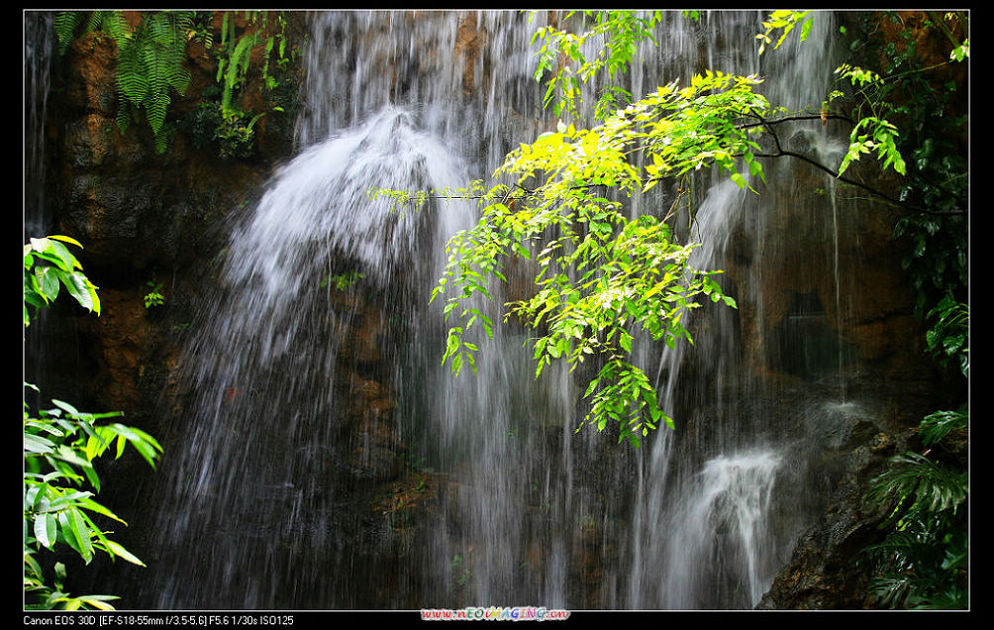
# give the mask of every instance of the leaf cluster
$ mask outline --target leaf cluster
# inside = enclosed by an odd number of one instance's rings
[[[82,412],[68,402],[52,399],[53,408],[33,412],[24,402],[23,442],[24,590],[31,600],[25,605],[33,609],[68,609],[90,608],[113,610],[110,602],[117,597],[106,595],[71,596],[64,590],[66,572],[64,563],[56,562],[49,579],[38,556],[43,549],[53,553],[57,547],[67,546],[89,564],[98,552],[144,566],[136,556],[110,538],[101,525],[103,518],[126,525],[123,520],[93,497],[101,490],[101,481],[93,462],[113,448],[116,458],[121,457],[129,444],[154,468],[162,448],[154,438],[141,430],[118,423],[97,424],[105,419],[121,416],[121,412],[99,413]],[[83,307],[99,314],[100,304],[95,287],[83,272],[81,264],[63,243],[82,247],[76,240],[66,236],[56,235],[32,240],[24,246],[24,325],[28,326],[35,311],[52,303],[59,295],[61,285]],[[37,387],[26,382],[23,387],[37,391]]]
[[[236,12],[223,12],[219,38],[213,41],[211,49],[217,61],[215,92],[218,98],[203,104],[197,115],[199,122],[208,125],[209,131],[198,133],[215,144],[222,159],[244,159],[255,154],[256,124],[270,112],[285,112],[283,104],[268,105],[265,111],[253,111],[243,104],[250,73],[257,72],[261,75],[260,90],[271,96],[285,87],[286,80],[281,78],[295,54],[289,45],[286,32],[287,22],[281,12],[259,11],[244,11],[245,27],[240,29],[236,24]]]
[[[530,340],[538,376],[553,361],[565,361],[572,371],[589,358],[602,363],[598,375],[586,386],[591,408],[583,422],[603,431],[609,424],[619,426],[619,437],[636,444],[660,423],[673,424],[658,406],[655,390],[631,358],[637,330],[672,347],[680,340],[694,342],[686,326],[689,312],[700,306],[699,296],[734,307],[734,299],[723,294],[712,272],[697,270],[688,263],[693,246],[677,243],[667,223],[653,215],[627,216],[621,201],[611,200],[607,194],[627,196],[648,190],[662,180],[716,165],[741,187],[748,187],[746,177],[763,173],[752,152],[758,148],[751,136],[756,129],[737,124],[747,112],[766,109],[766,100],[752,91],[758,79],[709,72],[694,77],[684,89],[673,83],[608,117],[601,126],[587,130],[564,124],[511,152],[495,176],[513,179],[513,185],[498,184],[481,195],[482,216],[476,227],[454,234],[447,247],[449,261],[431,299],[448,292],[445,317],[460,320],[449,331],[443,358],[457,374],[465,364],[475,369],[476,344],[464,338],[477,323],[491,337],[494,324],[480,300],[492,300],[490,282],[506,280],[504,269],[512,259],[534,265],[533,296],[506,305],[505,322],[513,318],[540,334]],[[750,169],[747,174],[739,173],[739,159]]]
[[[763,54],[767,46],[773,43],[771,36],[776,32],[780,32],[778,39],[773,46],[774,50],[778,49],[797,25],[801,23],[800,41],[805,42],[809,35],[813,24],[813,18],[810,11],[777,10],[770,13],[762,23],[764,31],[755,36],[760,42],[759,55]]]
[[[926,340],[929,351],[938,359],[940,363],[945,364],[951,359],[955,360],[963,376],[969,377],[969,306],[946,296],[926,315],[930,321],[934,318],[935,324],[926,332]]]
[[[82,412],[64,401],[52,400],[53,408],[32,413],[25,402],[23,431],[24,449],[24,589],[34,600],[28,607],[73,609],[86,608],[113,609],[108,602],[116,597],[102,595],[70,596],[61,588],[65,577],[64,565],[56,565],[54,588],[46,584],[41,563],[34,556],[43,549],[54,551],[60,544],[72,548],[88,565],[98,552],[142,566],[141,560],[108,536],[100,522],[101,517],[126,525],[122,519],[94,498],[102,486],[93,461],[113,448],[115,458],[119,458],[130,444],[154,469],[161,447],[155,439],[139,429],[118,423],[96,424],[102,420],[119,416],[121,412],[101,413]],[[33,385],[25,384],[29,388],[37,390]]]
[[[628,10],[587,11],[569,11],[563,18],[564,23],[576,17],[582,19],[584,25],[590,24],[588,29],[577,33],[551,26],[537,28],[531,42],[541,41],[534,78],[540,82],[548,75],[544,106],[551,106],[559,117],[577,113],[581,103],[581,85],[599,74],[605,74],[609,81],[624,73],[644,41],[655,43],[654,29],[661,19],[661,11],[639,12]],[[604,118],[618,100],[631,101],[631,95],[625,89],[608,84],[596,106],[597,118]],[[588,51],[592,48],[593,56],[588,56]]]
[[[59,235],[53,235],[42,238],[31,238],[29,243],[24,245],[24,327],[29,326],[31,318],[39,309],[52,303],[59,296],[61,286],[84,308],[99,315],[100,303],[96,287],[83,272],[81,264],[64,243],[68,243],[83,248],[80,243],[70,237]]]
[[[169,138],[166,119],[174,94],[184,95],[192,78],[188,68],[187,42],[197,40],[216,55],[218,63],[216,77],[221,101],[212,106],[213,139],[218,141],[222,157],[245,157],[251,154],[255,123],[268,112],[246,112],[236,105],[236,96],[245,85],[253,54],[261,49],[261,71],[263,90],[274,91],[281,85],[274,68],[284,71],[292,58],[286,35],[286,21],[280,12],[246,11],[246,19],[250,27],[237,34],[232,12],[224,12],[219,37],[209,27],[211,12],[162,10],[141,13],[139,22],[132,28],[121,11],[59,12],[54,21],[62,54],[80,32],[96,32],[113,40],[117,47],[116,85],[119,105],[117,123],[122,133],[126,132],[131,120],[144,116],[154,135],[156,152],[164,152]],[[283,111],[283,107],[277,104],[271,111]]]
[[[885,508],[888,514],[881,526],[888,533],[883,541],[864,550],[865,560],[870,562],[873,573],[869,593],[871,600],[877,605],[893,608],[966,608],[969,600],[964,581],[968,558],[968,537],[965,525],[965,504],[969,489],[968,473],[956,460],[943,461],[934,455],[940,451],[956,455],[961,449],[958,440],[967,431],[968,415],[961,411],[941,411],[928,415],[919,426],[919,433],[927,450],[923,453],[907,452],[890,459],[888,468],[873,480],[867,496],[869,504]]]
[[[150,291],[143,296],[143,302],[146,309],[163,305],[165,302],[165,297],[162,292],[163,288],[162,283],[154,280],[149,280],[146,285]]]
[[[158,11],[143,13],[137,25],[133,29],[124,17],[122,11],[93,11],[86,16],[81,12],[60,12],[55,18],[55,26],[60,42],[60,51],[65,52],[81,26],[86,32],[98,31],[112,39],[117,47],[116,84],[119,106],[116,122],[122,133],[126,131],[132,118],[138,118],[142,112],[154,135],[156,151],[160,153],[166,149],[168,137],[163,130],[173,91],[183,96],[192,77],[186,66],[186,46],[189,33],[193,32],[195,11]]]

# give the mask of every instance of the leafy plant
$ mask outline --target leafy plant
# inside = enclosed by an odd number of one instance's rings
[[[163,288],[162,283],[154,280],[150,280],[146,284],[150,291],[143,296],[143,302],[146,309],[165,304],[165,297],[161,292]]]
[[[709,272],[687,266],[689,245],[674,244],[665,220],[654,216],[626,217],[618,198],[647,191],[660,182],[685,179],[703,168],[717,167],[744,190],[765,178],[761,160],[785,157],[801,159],[886,201],[902,202],[845,173],[853,162],[872,153],[883,167],[906,174],[904,139],[889,118],[900,111],[884,97],[894,78],[850,65],[841,67],[839,75],[861,91],[859,100],[833,89],[817,114],[788,114],[752,90],[761,79],[707,71],[693,77],[688,85],[668,84],[622,108],[612,109],[602,100],[595,113],[602,124],[587,130],[564,124],[511,152],[494,177],[510,177],[510,183],[487,187],[475,182],[464,194],[480,199],[481,219],[475,227],[457,234],[448,243],[449,263],[431,298],[448,293],[445,318],[459,320],[449,328],[443,360],[458,374],[465,365],[475,370],[475,354],[480,347],[467,337],[476,324],[491,336],[494,322],[477,298],[490,299],[490,282],[505,280],[504,267],[515,259],[529,261],[536,268],[534,297],[505,305],[505,321],[513,317],[540,333],[531,342],[538,373],[553,360],[567,361],[572,371],[584,360],[596,358],[601,372],[586,385],[592,409],[584,422],[602,429],[613,421],[621,427],[619,438],[636,442],[665,417],[645,376],[629,360],[636,329],[673,345],[678,338],[693,343],[685,326],[687,311],[698,306],[699,295],[734,306]],[[600,72],[610,76],[624,71],[641,43],[651,39],[660,14],[606,11],[583,13],[588,30],[577,35],[551,26],[538,29],[532,41],[541,41],[536,79],[548,78],[545,103],[561,114],[578,114],[581,84]],[[808,120],[826,122],[829,118],[851,122],[850,149],[838,169],[784,148],[776,131],[781,122]],[[772,12],[759,39],[777,49],[791,31],[799,26],[802,41],[809,35],[814,16],[809,12]],[[422,202],[427,195],[391,192],[398,202]],[[592,54],[582,46],[597,36],[605,43]],[[768,138],[774,151],[760,153],[759,136]],[[859,103],[853,113],[827,107]]]
[[[653,29],[661,21],[661,11],[642,13],[628,10],[610,11],[589,11],[580,12],[568,11],[563,21],[577,17],[593,23],[589,29],[578,34],[551,26],[537,28],[532,38],[532,43],[541,40],[542,44],[538,52],[538,61],[534,77],[538,81],[549,75],[544,101],[545,107],[551,104],[556,115],[577,114],[580,103],[581,85],[604,70],[611,79],[626,71],[640,44],[644,41],[655,43]],[[612,111],[620,99],[628,103],[633,99],[628,92],[616,86],[607,86],[597,105],[597,116],[602,118]],[[604,37],[604,44],[596,48],[593,58],[588,57],[584,51],[585,44]]]
[[[845,172],[851,162],[859,159],[861,155],[876,151],[884,169],[891,165],[898,174],[904,175],[906,171],[905,162],[897,148],[896,141],[898,134],[897,127],[885,120],[872,117],[865,117],[858,121],[851,132],[849,148],[837,170],[840,175]]]
[[[328,274],[323,278],[319,284],[320,289],[328,286],[332,286],[337,290],[342,291],[356,285],[366,275],[355,270],[352,270],[338,274]]]
[[[928,75],[969,57],[969,40],[959,40],[948,25],[965,22],[964,14],[926,12],[918,28],[898,28],[898,42],[878,36],[887,19],[899,24],[904,18],[893,12],[882,12],[854,22],[862,31],[840,28],[850,39],[850,51],[862,53],[863,67],[846,63],[835,70],[850,94],[833,91],[823,105],[823,116],[828,104],[845,104],[840,116],[854,121],[849,148],[838,170],[839,176],[863,154],[875,153],[882,166],[905,176],[899,196],[887,200],[911,212],[897,221],[893,236],[910,241],[910,251],[901,264],[911,274],[917,312],[933,324],[926,334],[927,349],[942,363],[955,359],[964,378],[969,376],[969,306],[960,301],[967,287],[966,224],[966,163],[956,145],[966,122],[954,112],[955,81],[938,84]],[[969,417],[965,411],[937,411],[924,418],[918,428],[924,452],[909,451],[891,458],[885,471],[872,480],[866,499],[871,505],[884,508],[887,515],[880,527],[886,532],[883,541],[863,551],[871,569],[870,604],[894,608],[966,608],[969,602],[965,579],[969,545],[965,513],[969,487],[964,451]],[[933,28],[939,31],[953,48],[946,61],[924,64],[917,46]],[[898,135],[898,122],[905,133]]]
[[[245,111],[236,103],[237,97],[247,83],[253,52],[262,47],[261,90],[272,92],[280,86],[280,82],[269,68],[272,63],[284,70],[291,59],[285,34],[286,22],[282,14],[262,11],[245,11],[249,28],[238,35],[232,13],[228,12],[223,13],[220,42],[215,49],[218,61],[216,80],[220,88],[220,100],[215,107],[216,130],[213,138],[218,141],[221,158],[249,158],[254,152],[255,124],[268,113]],[[274,105],[272,111],[281,112],[285,109],[280,105]],[[275,26],[269,30],[270,18],[275,22]]]
[[[174,93],[184,96],[191,80],[186,49],[188,41],[198,41],[215,54],[218,61],[216,78],[220,89],[220,102],[211,106],[217,110],[213,117],[222,158],[251,156],[255,124],[266,112],[244,112],[236,103],[236,96],[246,83],[253,51],[263,46],[261,70],[263,90],[273,91],[280,85],[272,66],[284,70],[292,59],[285,33],[286,21],[280,12],[250,11],[244,12],[252,28],[236,36],[235,22],[230,12],[224,12],[219,42],[209,24],[211,12],[162,10],[143,12],[133,29],[121,11],[59,12],[54,21],[62,54],[80,32],[94,32],[109,37],[117,46],[116,82],[119,108],[116,121],[122,133],[126,132],[131,120],[144,117],[153,132],[156,152],[165,152],[170,133],[166,120]],[[271,19],[276,23],[267,36],[263,34]],[[276,105],[269,111],[283,111],[282,105]]]
[[[928,313],[927,318],[935,318],[935,324],[926,334],[926,340],[929,351],[944,365],[951,359],[955,358],[964,377],[969,373],[969,306],[946,296]]]
[[[272,32],[266,32],[266,28],[269,24],[270,12],[260,11],[245,11],[246,17],[250,25],[256,27],[236,36],[235,24],[230,12],[225,12],[222,19],[221,40],[218,50],[218,67],[216,79],[222,87],[221,100],[221,113],[226,117],[233,112],[233,100],[235,92],[244,86],[250,65],[252,51],[259,46],[263,46],[261,74],[263,79],[262,90],[274,90],[278,85],[278,80],[270,71],[270,64],[273,60],[280,67],[285,67],[290,60],[287,48],[286,30],[286,21],[280,12],[275,12],[271,18],[277,23]]]
[[[584,421],[599,430],[617,424],[620,438],[636,445],[662,422],[671,424],[645,374],[630,361],[637,328],[672,347],[680,340],[694,341],[685,325],[690,311],[700,306],[699,296],[735,307],[712,276],[721,272],[696,270],[688,263],[693,246],[676,243],[666,222],[648,213],[631,219],[623,211],[623,203],[608,199],[608,191],[625,196],[648,190],[665,178],[676,177],[704,167],[717,166],[742,188],[749,188],[747,177],[762,177],[762,168],[754,157],[756,127],[737,125],[745,112],[767,110],[766,99],[752,91],[758,79],[709,72],[693,77],[687,88],[671,84],[608,117],[601,126],[586,131],[566,124],[511,152],[495,176],[513,178],[513,185],[499,184],[481,193],[482,218],[474,228],[455,234],[448,244],[449,262],[431,297],[448,294],[444,317],[461,320],[449,329],[443,360],[458,374],[465,364],[475,370],[476,344],[466,338],[475,324],[492,336],[493,321],[475,297],[491,298],[488,287],[490,280],[504,281],[505,262],[516,259],[534,262],[536,292],[531,298],[506,304],[505,321],[513,318],[539,333],[531,341],[538,376],[551,361],[565,361],[572,371],[589,358],[602,362],[598,375],[586,385],[591,408]],[[641,168],[630,157],[639,152],[644,157]],[[739,172],[739,158],[748,170]]]
[[[164,128],[168,108],[172,101],[172,93],[184,94],[191,78],[190,72],[185,68],[187,36],[193,30],[194,11],[158,11],[142,13],[140,22],[132,29],[120,11],[93,11],[85,20],[81,12],[60,12],[56,17],[55,24],[60,43],[60,51],[65,52],[80,25],[84,25],[86,31],[99,31],[113,40],[117,47],[117,61],[116,80],[119,107],[116,121],[122,133],[126,131],[132,118],[139,118],[142,111],[154,135],[156,152],[164,152],[168,138]]]
[[[52,303],[58,296],[62,286],[84,308],[99,315],[100,305],[97,289],[83,272],[81,264],[63,243],[67,243],[82,248],[80,243],[70,237],[59,235],[54,235],[43,238],[32,238],[24,247],[24,327],[29,326],[32,316],[39,309]]]
[[[468,564],[461,555],[456,554],[450,562],[449,567],[451,573],[452,587],[457,590],[464,588],[469,583],[472,578],[472,571]]]
[[[130,444],[153,468],[162,449],[155,439],[139,429],[117,423],[97,424],[101,420],[121,416],[121,412],[99,413],[81,412],[67,402],[52,399],[53,408],[34,412],[24,403],[23,445],[24,469],[23,513],[24,517],[24,589],[29,598],[25,606],[34,609],[66,609],[93,608],[109,610],[114,596],[98,595],[73,596],[65,592],[66,569],[62,562],[55,562],[46,577],[46,560],[38,558],[43,550],[54,552],[65,546],[77,553],[87,565],[99,553],[144,566],[136,556],[108,536],[101,522],[104,518],[126,525],[123,520],[93,497],[101,490],[101,481],[93,462],[113,447],[118,458]],[[85,275],[79,262],[62,243],[66,242],[82,247],[75,239],[64,236],[52,236],[42,239],[32,239],[24,248],[24,322],[26,327],[37,309],[50,304],[58,295],[61,284],[81,306],[99,314],[99,303],[95,287]],[[23,387],[37,391],[37,387],[26,382]]]
[[[933,12],[918,13],[915,28],[902,22],[914,18],[890,12],[872,13],[841,28],[863,65],[842,64],[836,73],[856,90],[840,101],[851,106],[850,115],[857,120],[886,120],[901,128],[901,135],[884,130],[886,136],[874,138],[865,128],[853,142],[876,140],[880,149],[907,157],[899,192],[892,202],[911,211],[896,222],[893,236],[909,246],[901,265],[911,273],[918,315],[923,316],[946,296],[963,302],[967,282],[968,168],[962,143],[968,123],[956,82],[950,79],[958,64],[969,58],[969,39],[959,39],[954,31],[966,29],[967,15],[951,12],[941,16]],[[943,61],[925,61],[918,43],[937,33],[936,44],[946,41],[952,50]],[[889,21],[899,28],[896,42],[879,36]]]
[[[116,423],[98,425],[97,421],[124,415],[118,412],[96,414],[81,412],[65,401],[53,400],[54,407],[31,414],[25,402],[24,419],[24,541],[25,591],[35,600],[27,607],[72,609],[83,608],[113,609],[109,602],[117,597],[102,595],[71,596],[64,592],[65,567],[59,563],[55,567],[54,587],[46,585],[43,569],[36,556],[42,549],[55,551],[57,546],[65,545],[74,551],[88,564],[100,552],[144,567],[140,559],[109,537],[98,519],[103,517],[125,525],[125,521],[94,499],[102,486],[93,462],[115,444],[115,459],[122,455],[127,445],[131,445],[153,468],[161,448],[154,438],[139,429]],[[33,385],[24,386],[37,390]]]
[[[808,37],[813,24],[813,18],[810,11],[777,10],[770,13],[766,20],[762,22],[765,31],[755,36],[761,43],[759,50],[760,56],[764,53],[766,46],[772,43],[771,35],[776,31],[780,31],[780,35],[773,49],[778,49],[783,43],[792,30],[801,23],[800,41],[805,41]]]
[[[957,442],[956,435],[965,435],[969,417],[963,412],[943,411],[928,415],[918,427],[924,444],[929,448],[923,453],[907,452],[891,458],[888,468],[872,481],[866,500],[889,511],[881,527],[888,531],[883,541],[864,550],[865,557],[871,564],[873,575],[870,586],[870,598],[877,605],[894,608],[967,608],[969,595],[965,587],[968,553],[965,506],[969,488],[967,471],[958,458],[965,442]],[[937,448],[943,453],[941,458],[935,454]]]

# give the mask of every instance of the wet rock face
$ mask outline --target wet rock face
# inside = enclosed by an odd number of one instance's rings
[[[863,551],[867,546],[882,541],[882,533],[878,526],[886,515],[867,506],[863,498],[868,480],[883,471],[887,458],[905,449],[912,432],[908,430],[894,436],[879,432],[850,450],[837,452],[828,464],[838,478],[831,490],[827,504],[818,522],[801,536],[788,563],[777,575],[770,589],[757,605],[757,609],[852,610],[866,608],[866,587],[869,579],[861,564]]]
[[[173,94],[167,119],[171,139],[165,152],[157,154],[148,122],[133,119],[123,133],[117,125],[116,46],[110,38],[89,33],[72,42],[65,54],[52,60],[53,77],[46,125],[46,186],[53,191],[46,196],[50,207],[39,209],[51,232],[71,235],[85,246],[79,257],[88,275],[100,289],[105,304],[100,318],[84,322],[82,329],[89,338],[82,343],[100,357],[101,374],[85,373],[81,378],[93,381],[107,406],[133,413],[144,406],[143,397],[155,398],[158,384],[148,379],[144,370],[174,351],[162,349],[175,344],[190,321],[188,298],[203,279],[208,262],[223,249],[225,226],[231,215],[248,206],[275,161],[286,158],[291,147],[287,127],[257,125],[256,136],[259,151],[253,160],[222,160],[213,148],[198,148],[185,121],[205,102],[216,83],[217,60],[193,39],[188,46],[191,81],[185,95]],[[163,282],[167,306],[146,311],[142,299],[150,283]],[[246,92],[261,93],[257,78],[251,75]],[[133,25],[141,18],[138,12],[124,12]],[[160,377],[169,370],[151,370]]]
[[[872,365],[875,371],[900,371],[921,367],[923,330],[913,316],[910,283],[900,266],[900,245],[891,236],[896,215],[883,205],[837,199],[834,204],[826,201],[825,182],[822,176],[804,178],[805,168],[800,168],[792,190],[781,199],[767,194],[777,207],[749,209],[750,215],[731,236],[727,277],[739,285],[743,343],[754,355],[757,368],[808,376],[838,365],[840,351],[844,362],[854,365]],[[815,352],[824,349],[823,358],[808,357],[807,365],[796,365],[798,347]]]
[[[157,265],[161,267],[188,264],[203,254],[197,246],[205,244],[195,236],[203,233],[208,224],[244,201],[245,191],[253,190],[266,175],[258,166],[235,163],[222,164],[207,152],[197,150],[183,137],[178,135],[166,153],[156,154],[151,144],[151,132],[136,120],[123,135],[115,122],[115,112],[102,104],[114,101],[113,66],[95,64],[89,55],[69,55],[71,82],[86,85],[88,90],[69,90],[61,143],[64,159],[59,169],[59,184],[65,191],[63,206],[58,209],[60,231],[73,235],[85,245],[84,265],[88,262],[94,273],[126,266],[140,270]],[[102,51],[106,43],[96,49]]]

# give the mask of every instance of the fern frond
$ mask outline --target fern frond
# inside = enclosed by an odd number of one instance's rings
[[[118,128],[122,135],[126,132],[131,120],[131,113],[129,104],[122,101],[119,105],[118,111],[115,118]]]
[[[131,37],[132,33],[130,26],[124,16],[122,11],[95,11],[91,23],[90,30],[100,30],[114,40],[119,47]]]
[[[147,31],[147,43],[145,43],[147,71],[152,80],[152,85],[164,89],[171,87],[181,94],[185,92],[191,78],[190,74],[184,67],[186,60],[186,33],[192,25],[192,12],[173,12],[169,11],[160,13],[150,18]]]
[[[97,11],[91,11],[87,19],[85,29],[87,32],[91,31],[100,30],[106,17],[107,12],[99,10]]]
[[[168,146],[168,135],[165,130],[161,130],[155,134],[154,139],[155,150],[157,154],[161,154],[165,152],[165,151]]]
[[[118,63],[116,81],[120,103],[130,103],[139,107],[149,95],[150,87],[143,58],[143,51],[139,42],[133,42],[119,47],[118,54]]]
[[[76,30],[83,19],[83,13],[74,11],[63,11],[57,13],[54,18],[53,23],[58,40],[58,50],[60,55],[64,54],[74,39]]]
[[[166,115],[171,99],[167,93],[161,93],[151,97],[145,102],[146,117],[154,133],[158,134],[164,124]]]

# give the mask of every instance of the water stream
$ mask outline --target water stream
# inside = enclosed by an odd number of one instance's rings
[[[370,188],[422,189],[459,186],[493,171],[506,151],[555,123],[542,111],[528,46],[534,24],[517,12],[342,12],[315,14],[306,59],[305,107],[297,128],[300,154],[276,172],[259,202],[234,230],[219,270],[219,291],[198,320],[199,331],[186,351],[183,405],[173,424],[182,452],[171,452],[158,475],[155,566],[134,590],[140,608],[379,608],[527,604],[573,608],[748,608],[755,605],[787,557],[811,507],[804,484],[809,472],[804,434],[767,415],[776,397],[754,373],[799,348],[770,346],[763,293],[778,265],[789,265],[773,235],[779,208],[799,203],[790,166],[770,165],[762,196],[752,197],[726,182],[697,179],[695,216],[679,218],[702,243],[696,264],[730,270],[726,281],[741,307],[706,314],[697,347],[664,352],[649,347],[642,356],[679,428],[661,431],[639,452],[594,432],[575,433],[577,385],[564,370],[549,370],[536,381],[521,331],[504,326],[482,347],[479,373],[454,376],[439,364],[444,339],[439,307],[425,303],[442,264],[447,236],[475,221],[471,202],[434,202],[420,212],[399,212],[366,196]],[[703,69],[765,74],[769,100],[793,107],[820,102],[831,75],[831,15],[821,15],[806,45],[791,41],[761,60],[754,54],[762,13],[708,11],[697,24],[672,11],[631,75],[632,89],[648,89]],[[407,463],[444,482],[428,533],[405,543],[369,515],[365,472],[378,470],[373,438],[386,428],[406,447]],[[342,343],[360,318],[379,317],[388,334],[380,337],[376,374],[342,368]],[[391,388],[390,411],[361,417],[365,433],[349,430],[348,402],[375,385]],[[341,301],[341,279],[359,283],[376,301],[375,315]],[[634,201],[633,211],[665,211],[670,203],[663,193]],[[822,143],[819,130],[798,129],[792,142]],[[845,317],[837,290],[833,328]],[[769,264],[739,265],[742,256]]]

